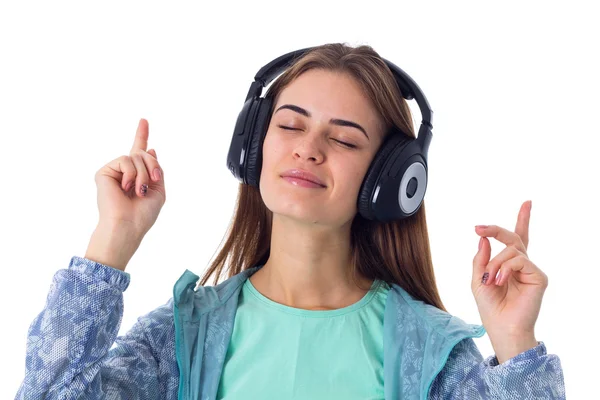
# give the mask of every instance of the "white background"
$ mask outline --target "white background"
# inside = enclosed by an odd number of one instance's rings
[[[140,117],[148,119],[150,128],[149,148],[155,148],[166,177],[167,201],[158,219],[127,267],[132,282],[124,294],[125,310],[119,334],[127,332],[138,317],[165,303],[172,295],[172,286],[187,268],[200,276],[216,253],[232,215],[238,182],[224,166],[233,128],[254,74],[266,63],[288,51],[329,42],[372,45],[379,54],[397,64],[419,84],[433,108],[433,139],[429,153],[429,183],[425,200],[438,288],[449,312],[472,324],[481,322],[470,287],[473,257],[477,250],[476,224],[495,224],[513,230],[521,203],[533,199],[528,255],[550,277],[536,328],[536,338],[561,359],[569,398],[588,398],[596,377],[597,333],[592,327],[598,314],[598,173],[598,39],[600,32],[591,2],[516,2],[491,5],[478,2],[377,2],[322,1],[280,2],[250,1],[238,4],[160,4],[146,1],[87,4],[69,2],[1,4],[0,9],[0,263],[4,277],[0,298],[2,325],[1,398],[12,398],[24,376],[26,339],[29,325],[43,308],[53,276],[75,255],[83,257],[98,218],[94,173],[110,160],[129,153]],[[484,357],[494,354],[487,335],[475,340]],[[492,239],[492,258],[506,246]],[[410,102],[416,121],[421,122],[415,101]]]

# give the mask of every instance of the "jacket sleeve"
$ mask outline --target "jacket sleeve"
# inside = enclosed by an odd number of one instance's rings
[[[513,400],[526,399],[565,399],[565,390],[563,373],[560,360],[557,355],[548,355],[544,342],[539,341],[537,346],[519,354],[499,365],[496,355],[488,357],[484,360],[472,338],[467,338],[458,343],[451,352],[443,368],[433,381],[428,398],[432,400],[467,399],[509,399]]]
[[[54,276],[44,308],[29,326],[26,349],[25,377],[18,390],[16,399],[159,399],[158,364],[147,336],[143,319],[139,318],[129,332],[123,337],[116,338],[122,320],[123,310],[123,293],[129,285],[130,274],[84,258],[74,256],[67,269],[59,270]]]

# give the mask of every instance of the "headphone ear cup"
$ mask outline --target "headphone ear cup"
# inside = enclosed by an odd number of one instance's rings
[[[358,212],[365,218],[369,220],[376,220],[375,213],[371,208],[371,202],[375,194],[374,192],[379,184],[381,180],[382,169],[386,166],[386,162],[391,159],[397,157],[390,157],[394,153],[401,153],[408,143],[413,139],[399,132],[393,131],[388,137],[376,154],[366,174],[360,189],[358,199]]]
[[[273,100],[270,96],[265,98],[260,98],[256,100],[258,109],[254,120],[250,128],[250,135],[247,155],[246,172],[246,181],[248,184],[258,188],[260,180],[260,176],[262,168],[262,148],[266,135],[271,117]]]
[[[249,98],[244,104],[238,116],[232,137],[227,157],[227,167],[230,171],[240,182],[245,183],[245,170],[244,166],[246,162],[245,158],[241,158],[245,155],[244,149],[248,146],[246,144],[249,134],[249,127],[252,117],[252,113],[255,108],[254,103],[257,101],[253,98]]]

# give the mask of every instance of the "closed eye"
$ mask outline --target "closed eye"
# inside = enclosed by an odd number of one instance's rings
[[[301,129],[288,127],[286,126],[279,125],[277,126],[283,129],[290,130],[299,130]]]
[[[349,148],[356,148],[357,146],[344,142],[334,139],[333,140]]]
[[[334,139],[333,140],[349,148],[357,148],[357,146],[355,145]],[[297,128],[293,128],[281,125],[278,125],[278,127],[287,130],[301,130]]]

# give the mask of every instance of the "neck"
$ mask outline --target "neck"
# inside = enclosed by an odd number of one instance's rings
[[[340,228],[333,229],[328,227],[300,224],[287,218],[278,217],[273,219],[269,260],[257,272],[250,277],[251,282],[259,292],[274,301],[295,308],[318,310],[328,310],[346,307],[360,300],[367,292],[373,281],[358,276],[355,283],[352,278],[351,269],[350,227],[351,222]]]

